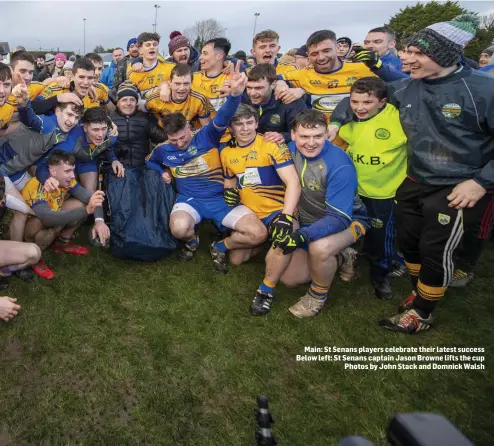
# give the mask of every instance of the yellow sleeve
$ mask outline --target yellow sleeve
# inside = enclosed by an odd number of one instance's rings
[[[289,148],[285,143],[281,144],[269,143],[269,149],[270,157],[273,162],[273,164],[276,168],[280,167],[284,167],[284,166],[292,163],[292,160]]]
[[[201,118],[205,118],[210,116],[211,110],[211,104],[210,104],[208,99],[202,94],[198,92],[192,90],[190,94],[193,96],[198,104],[197,109],[197,115]]]
[[[226,146],[220,153],[220,158],[223,170],[223,175],[224,173],[225,178],[230,179],[234,178],[235,176],[228,168],[228,157],[230,150]]]
[[[12,118],[13,115],[15,110],[14,106],[8,102],[7,102],[2,106],[0,108],[0,130],[9,123]]]
[[[290,70],[292,71],[288,71],[281,74],[281,78],[290,84],[291,87],[296,88],[303,88],[303,80],[305,76],[306,70]]]
[[[30,99],[32,101],[42,94],[45,89],[45,87],[42,83],[36,82],[31,82],[28,88]]]
[[[146,109],[153,113],[160,113],[163,109],[163,102],[160,98],[160,93],[158,87],[150,92],[146,96],[146,101],[145,105]]]
[[[54,83],[50,83],[43,91],[41,95],[44,99],[47,99],[56,96],[65,92],[65,89],[61,88],[55,81]]]
[[[99,83],[95,84],[95,86],[96,91],[97,95],[97,100],[100,104],[104,105],[108,104],[110,100],[109,97],[109,90],[107,86],[101,83]]]
[[[22,196],[28,205],[31,207],[36,203],[42,201],[47,201],[45,194],[44,188],[36,178],[32,178],[25,186],[22,191]]]

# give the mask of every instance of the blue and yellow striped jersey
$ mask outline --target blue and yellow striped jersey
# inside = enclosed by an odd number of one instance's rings
[[[241,203],[250,208],[261,219],[270,215],[276,211],[282,210],[284,205],[285,186],[277,173],[277,169],[293,164],[289,148],[284,144],[278,144],[264,141],[264,136],[257,135],[254,141],[246,147],[235,146],[237,147],[226,146],[221,152],[221,161],[225,177],[230,179],[236,177],[240,191]]]
[[[7,100],[4,104],[5,105],[0,106],[0,130],[1,130],[9,124],[13,116],[16,109],[17,108],[13,105]]]
[[[202,94],[194,90],[191,91],[187,99],[181,103],[177,103],[172,100],[169,102],[164,102],[160,99],[159,88],[150,92],[147,96],[146,107],[158,120],[160,126],[162,126],[161,116],[163,115],[177,112],[182,114],[189,122],[196,118],[206,118],[210,116],[210,105],[208,99]]]
[[[103,105],[106,105],[110,101],[109,96],[109,90],[107,86],[100,83],[94,84],[97,97],[97,101],[93,101],[89,96],[85,96],[82,100],[85,110]],[[73,88],[63,88],[59,86],[57,82],[49,84],[44,90],[41,95],[42,99],[47,99],[60,94],[66,93],[73,92]]]
[[[46,192],[43,185],[39,182],[37,178],[33,176],[24,187],[22,191],[22,196],[29,207],[34,207],[38,204],[43,203],[47,203],[52,210],[56,211],[60,210],[65,200],[70,193],[72,191],[80,186],[74,178],[71,182],[69,189],[61,188],[53,192]]]
[[[171,77],[171,72],[175,65],[174,63],[162,60],[163,59],[157,59],[156,65],[154,67],[146,69],[145,67],[143,71],[137,72],[133,71],[131,65],[128,69],[127,74],[127,79],[131,81],[137,88],[143,97],[145,95],[151,90],[160,85],[161,83],[169,81]]]

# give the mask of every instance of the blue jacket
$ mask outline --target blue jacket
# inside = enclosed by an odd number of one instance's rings
[[[104,84],[111,90],[113,87],[113,80],[117,65],[115,61],[112,61],[110,65],[103,70],[100,78],[100,82]]]
[[[389,52],[384,56],[380,58],[384,65],[385,64],[390,65],[395,69],[401,71],[402,69],[402,63],[400,59],[398,57],[394,56]]]

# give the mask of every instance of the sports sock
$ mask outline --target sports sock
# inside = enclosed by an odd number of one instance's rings
[[[330,285],[323,285],[319,284],[313,280],[312,281],[309,290],[309,295],[314,298],[316,299],[325,300],[327,297],[328,291],[330,287]]]
[[[70,237],[65,237],[60,235],[57,239],[55,243],[55,244],[59,246],[64,247],[68,245],[71,239]]]
[[[193,252],[196,248],[197,250],[198,240],[197,236],[196,235],[193,239],[186,242],[186,244]]]
[[[225,253],[229,251],[229,247],[227,245],[226,239],[223,240],[218,242],[217,241],[214,245],[219,252]]]
[[[277,285],[270,282],[265,278],[261,284],[258,289],[260,291],[272,295],[276,286]]]

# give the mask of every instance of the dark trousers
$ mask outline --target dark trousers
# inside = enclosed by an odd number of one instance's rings
[[[465,230],[469,230],[480,224],[491,199],[490,195],[485,195],[473,208],[457,210],[448,206],[449,202],[446,197],[450,194],[454,186],[439,187],[426,185],[415,182],[407,178],[398,188],[396,196],[396,218],[398,245],[403,255],[418,295],[414,303],[417,308],[427,312],[431,312],[438,300],[442,297],[453,274],[453,254],[459,243]]]
[[[371,228],[367,231],[364,241],[364,252],[370,264],[371,280],[379,282],[383,281],[388,275],[395,252],[395,215],[394,217],[395,205],[394,198],[384,199],[375,199],[360,196],[367,209],[368,215],[370,219]]]
[[[469,273],[473,272],[483,252],[485,246],[485,242],[489,237],[493,225],[494,215],[494,196],[491,194],[491,200],[483,216],[478,225],[465,231],[462,241],[455,255],[455,268],[463,271]]]

